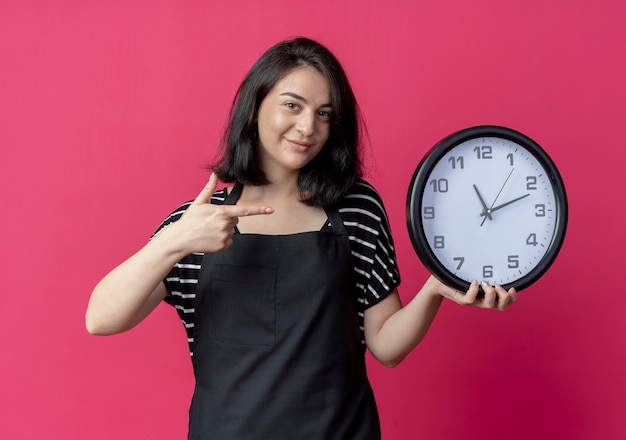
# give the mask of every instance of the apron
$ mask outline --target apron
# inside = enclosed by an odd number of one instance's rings
[[[197,288],[193,365],[196,383],[190,410],[189,439],[247,440],[335,440],[380,440],[380,426],[373,393],[367,378],[358,320],[353,269],[347,233],[337,209],[327,211],[334,232],[310,232],[288,235],[234,234],[232,246],[223,252],[204,255]],[[236,185],[224,203],[234,205],[242,192],[242,185]]]

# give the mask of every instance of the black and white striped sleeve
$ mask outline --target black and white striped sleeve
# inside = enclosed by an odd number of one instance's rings
[[[353,190],[344,198],[339,210],[348,232],[353,260],[357,288],[360,293],[359,301],[364,310],[378,303],[396,288],[400,282],[400,277],[397,265],[394,245],[386,212],[382,201],[376,190],[368,182],[360,181],[355,186]]]

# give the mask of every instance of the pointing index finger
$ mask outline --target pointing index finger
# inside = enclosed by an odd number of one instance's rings
[[[224,206],[227,214],[231,217],[242,217],[255,215],[259,215],[270,214],[274,212],[273,208],[266,206],[243,206],[236,205],[232,206]]]

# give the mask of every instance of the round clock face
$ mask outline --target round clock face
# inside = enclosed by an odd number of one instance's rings
[[[444,139],[429,152],[417,168],[410,187],[407,203],[407,221],[414,248],[425,266],[443,282],[460,290],[466,290],[473,280],[483,281],[491,285],[499,284],[506,288],[514,287],[519,291],[537,280],[555,260],[564,238],[567,220],[567,204],[564,186],[554,163],[539,145],[520,133],[504,127],[482,126],[462,130]]]

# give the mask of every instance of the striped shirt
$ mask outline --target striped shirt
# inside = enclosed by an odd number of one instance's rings
[[[359,304],[358,311],[363,351],[365,347],[363,327],[364,311],[382,300],[399,285],[400,281],[393,242],[386,213],[381,198],[374,188],[367,182],[360,180],[342,199],[337,206],[347,232],[353,261],[356,300]],[[194,324],[197,318],[195,312],[196,291],[203,254],[190,254],[177,263],[166,277],[164,282],[169,294],[164,301],[174,306],[186,330],[190,352],[193,357],[194,343]],[[191,202],[187,202],[179,207],[165,219],[158,229],[156,233],[180,218]],[[213,204],[223,204],[227,195],[225,188],[214,193],[211,200]],[[328,221],[323,230],[333,228]]]

